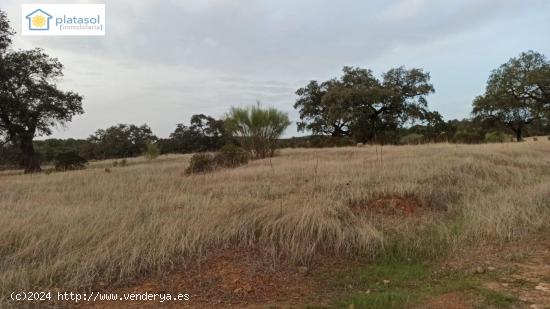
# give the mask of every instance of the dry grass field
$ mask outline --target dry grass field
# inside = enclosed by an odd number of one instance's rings
[[[190,155],[162,156],[151,162],[141,158],[129,160],[127,167],[113,167],[109,161],[94,162],[86,170],[61,173],[30,175],[1,174],[0,179],[0,296],[5,303],[10,292],[15,290],[76,289],[123,286],[132,280],[158,275],[187,261],[221,248],[248,248],[261,251],[276,261],[308,266],[321,256],[378,258],[384,256],[412,259],[434,259],[468,247],[524,240],[550,227],[550,141],[477,145],[370,146],[332,149],[283,149],[275,158],[253,161],[242,167],[189,176],[184,174]]]

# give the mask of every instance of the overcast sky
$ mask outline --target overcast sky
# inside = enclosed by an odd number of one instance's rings
[[[149,124],[158,137],[167,137],[178,123],[188,123],[191,115],[201,113],[221,117],[230,107],[254,104],[257,100],[288,112],[293,124],[299,116],[293,108],[296,90],[311,80],[325,80],[339,75],[343,66],[356,66],[372,69],[378,75],[394,66],[421,67],[430,73],[437,93],[428,98],[430,108],[440,111],[446,119],[469,117],[472,98],[482,93],[490,71],[522,51],[535,50],[550,56],[550,0],[339,0],[156,0],[111,0],[106,3],[106,37],[37,37],[16,35],[15,48],[41,47],[65,65],[65,76],[59,87],[83,94],[85,114],[74,118],[67,128],[59,128],[52,137],[86,138],[97,129],[120,123]],[[1,0],[0,8],[6,11],[16,31],[21,31],[21,4],[34,1]],[[102,3],[97,1],[39,1],[46,3]],[[286,131],[286,136],[299,135],[294,124]]]

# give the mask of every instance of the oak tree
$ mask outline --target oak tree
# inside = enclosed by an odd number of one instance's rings
[[[37,172],[41,170],[38,156],[33,145],[33,140],[36,136],[51,135],[53,127],[71,122],[73,115],[83,114],[82,103],[82,97],[76,93],[63,91],[57,88],[56,82],[63,76],[62,72],[63,66],[58,60],[47,55],[42,49],[22,50],[13,51],[9,49],[13,32],[9,26],[6,14],[0,10],[0,136],[5,142],[9,141],[20,149],[22,156],[22,164],[26,173]]]

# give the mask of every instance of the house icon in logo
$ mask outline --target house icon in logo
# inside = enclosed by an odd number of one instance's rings
[[[27,15],[25,16],[28,20],[29,24],[29,30],[49,30],[49,26],[50,20],[53,17],[41,9],[38,9]]]

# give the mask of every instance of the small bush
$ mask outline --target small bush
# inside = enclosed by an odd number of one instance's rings
[[[122,159],[119,164],[119,166],[123,167],[127,166],[127,161],[126,159]]]
[[[511,137],[508,135],[502,132],[498,132],[494,131],[496,132],[490,132],[486,134],[485,135],[485,142],[490,143],[501,143],[506,142],[511,140]]]
[[[415,133],[414,133],[403,136],[400,140],[401,145],[402,144],[409,145],[416,145],[421,144],[425,142],[425,138],[424,135]]]
[[[145,156],[148,160],[152,160],[156,158],[160,155],[160,150],[157,144],[151,143],[149,143],[146,145]]]
[[[249,151],[255,159],[260,159],[274,156],[277,145],[277,141],[291,123],[286,113],[273,108],[264,108],[259,105],[242,108],[232,107],[229,112],[225,121],[225,127],[228,132],[239,138],[241,145]]]
[[[202,173],[209,172],[214,170],[216,166],[216,162],[215,158],[212,154],[206,153],[197,153],[191,157],[189,165],[185,171],[186,174],[198,173]]]
[[[83,169],[88,162],[87,160],[83,158],[75,151],[70,151],[68,152],[60,153],[56,156],[55,163],[55,169],[58,171],[75,170],[79,169]]]
[[[112,166],[115,167],[117,167],[119,163],[118,164],[118,160],[117,162],[116,160],[112,162]]]
[[[235,167],[247,164],[249,159],[249,153],[242,148],[233,144],[228,144],[221,148],[220,152],[215,155],[215,162],[217,166],[224,167]]]
[[[475,130],[461,129],[460,129],[452,136],[451,141],[454,143],[462,143],[471,144],[480,143],[484,142],[484,135],[483,135],[479,132]]]
[[[209,153],[199,153],[195,154],[191,157],[189,165],[185,171],[186,174],[201,173],[210,172],[218,168],[224,167],[227,168],[232,168],[247,164],[249,159],[249,152],[238,146],[231,144],[223,146],[219,152],[214,155]]]

